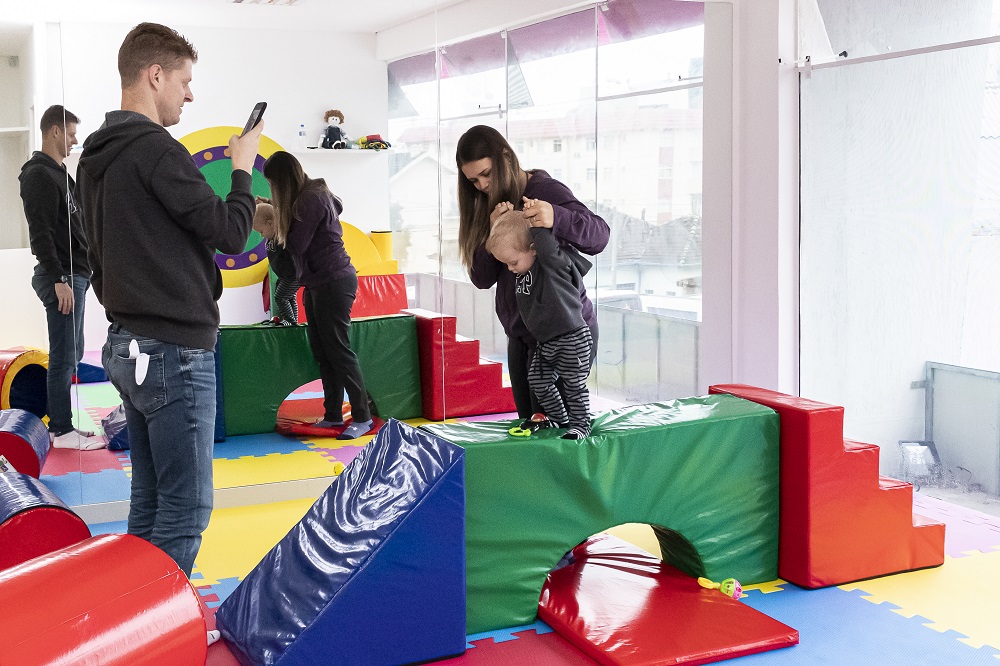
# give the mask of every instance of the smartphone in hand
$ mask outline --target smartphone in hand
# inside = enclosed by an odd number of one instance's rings
[[[267,106],[267,102],[258,102],[253,109],[241,134],[239,135],[242,137],[258,125],[262,118],[265,110]]]

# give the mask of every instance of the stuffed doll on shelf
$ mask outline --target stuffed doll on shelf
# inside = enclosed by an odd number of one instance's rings
[[[318,147],[326,149],[344,149],[349,148],[349,138],[341,126],[344,121],[344,116],[341,111],[335,109],[327,111],[324,115],[324,120],[327,124],[320,138]]]

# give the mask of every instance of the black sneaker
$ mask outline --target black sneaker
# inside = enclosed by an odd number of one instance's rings
[[[530,417],[522,421],[519,425],[512,428],[508,431],[510,435],[519,436],[529,436],[533,433],[542,429],[558,427],[558,424],[551,420],[542,413],[535,413]]]

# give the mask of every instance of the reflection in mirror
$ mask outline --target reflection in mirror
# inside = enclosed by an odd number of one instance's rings
[[[88,427],[71,382],[83,350],[82,330],[85,294],[89,276],[84,232],[73,192],[73,180],[64,163],[73,149],[78,118],[63,108],[63,92],[58,70],[62,61],[59,17],[34,15],[37,8],[27,8],[0,26],[0,94],[6,102],[0,110],[0,196],[0,241],[4,244],[2,268],[9,297],[7,306],[16,316],[7,317],[0,329],[0,350],[27,348],[27,351],[4,351],[4,408],[22,408],[43,420],[48,430],[37,446],[39,476],[62,500],[71,505],[82,504],[82,489],[79,476],[82,449],[103,448],[103,440],[78,433]]]

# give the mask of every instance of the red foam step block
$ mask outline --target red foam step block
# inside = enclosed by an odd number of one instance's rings
[[[710,386],[710,393],[727,393],[773,408],[780,417],[780,512],[778,573],[781,578],[806,588],[825,587],[905,571],[942,565],[944,561],[944,525],[912,514],[912,485],[878,475],[878,446],[843,439],[844,408],[751,386],[733,384]]]
[[[456,318],[419,309],[404,310],[416,317],[418,346],[420,358],[423,417],[432,420],[483,414],[506,413],[515,409],[511,387],[503,385],[502,364],[479,358],[479,341],[456,336]]]
[[[129,535],[106,535],[92,538],[0,572],[0,608],[11,609],[0,623],[0,663],[43,665],[66,664],[100,664],[104,666],[137,666],[141,664],[206,664],[206,625],[197,593],[170,557],[145,540]]]
[[[573,549],[574,562],[549,573],[540,598],[539,617],[590,658],[605,666],[656,666],[666,664],[703,664],[795,645],[800,641],[797,631],[719,591],[702,588],[695,579],[630,544],[610,535],[599,533]]]

